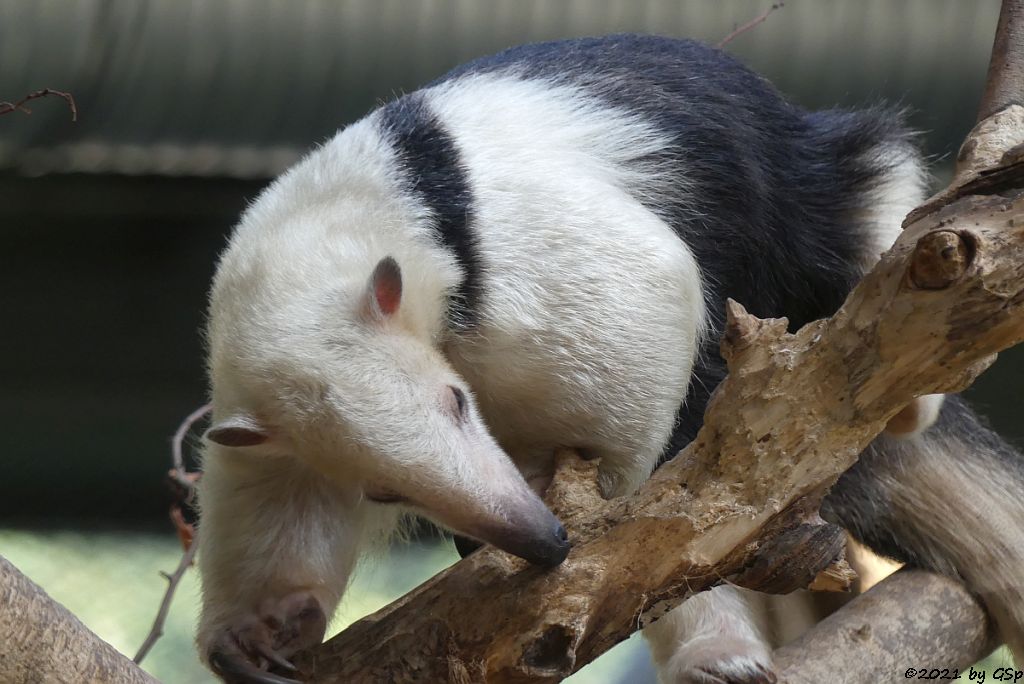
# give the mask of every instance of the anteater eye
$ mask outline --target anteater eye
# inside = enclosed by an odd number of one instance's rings
[[[466,413],[466,398],[464,392],[457,387],[452,386],[450,388],[454,398],[459,417],[465,417]]]

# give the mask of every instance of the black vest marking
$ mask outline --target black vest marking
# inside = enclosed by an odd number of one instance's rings
[[[792,329],[835,312],[859,277],[872,226],[860,225],[853,217],[870,202],[870,193],[896,164],[915,155],[899,111],[878,107],[857,111],[834,110],[810,113],[786,102],[766,81],[722,51],[691,41],[651,36],[615,35],[522,46],[460,66],[438,82],[473,74],[503,71],[515,77],[576,86],[611,106],[638,114],[672,136],[672,143],[652,157],[636,159],[642,166],[653,163],[681,178],[679,195],[661,194],[648,207],[663,217],[692,251],[703,273],[706,302],[712,333],[700,351],[688,395],[665,455],[673,455],[696,436],[711,393],[726,375],[726,367],[718,352],[718,332],[723,328],[726,296],[734,298],[759,317],[788,316]],[[893,154],[883,159],[870,153],[881,144]]]
[[[449,294],[449,320],[454,329],[465,329],[477,323],[481,290],[481,264],[475,238],[471,228],[473,214],[471,189],[454,140],[429,109],[422,96],[414,93],[389,104],[381,110],[381,126],[387,139],[397,152],[409,191],[420,198],[433,214],[436,240],[452,252],[463,272],[463,279],[456,291]]]

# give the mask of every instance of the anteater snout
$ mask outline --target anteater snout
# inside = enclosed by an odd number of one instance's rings
[[[503,535],[492,538],[491,543],[505,551],[536,565],[544,567],[553,567],[563,563],[571,548],[567,531],[554,515],[545,509],[543,519],[535,521],[534,524],[511,529]]]

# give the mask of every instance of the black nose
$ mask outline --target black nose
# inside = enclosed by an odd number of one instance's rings
[[[507,526],[497,529],[480,531],[479,538],[505,551],[541,567],[553,567],[562,563],[572,548],[565,528],[550,511],[545,510],[541,520],[533,520],[534,525],[526,524]],[[471,551],[471,542],[460,546],[460,551]]]
[[[549,539],[543,541],[535,539],[524,539],[516,534],[499,536],[500,547],[533,563],[546,567],[553,567],[559,565],[566,557],[571,547],[569,543],[567,532],[562,524],[556,519]],[[483,543],[461,535],[453,535],[456,548],[463,559],[481,547]]]
[[[561,523],[555,518],[549,539],[545,541],[539,541],[533,545],[531,557],[522,556],[531,562],[544,567],[553,567],[563,563],[571,548],[567,532]]]

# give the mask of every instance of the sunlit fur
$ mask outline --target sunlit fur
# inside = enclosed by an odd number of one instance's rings
[[[550,532],[550,516],[535,494],[551,475],[553,450],[564,445],[601,458],[602,484],[609,497],[628,493],[697,433],[709,395],[726,372],[716,346],[726,296],[737,298],[757,315],[788,316],[793,326],[833,313],[857,279],[896,238],[902,217],[923,198],[923,167],[898,113],[882,108],[808,113],[786,104],[766,83],[723,53],[695,43],[633,35],[528,46],[475,62],[351,125],[270,186],[246,212],[220,262],[211,295],[208,338],[215,425],[258,426],[249,447],[206,444],[200,494],[203,607],[198,638],[200,652],[244,650],[238,631],[272,614],[297,593],[309,595],[330,615],[359,556],[391,538],[404,513],[415,512],[462,533],[497,544],[520,534],[526,545]],[[914,483],[886,465],[883,441],[875,464],[882,476],[856,470],[828,510],[862,539],[897,557],[906,550],[927,566],[960,574],[997,599],[1018,598],[1009,565],[989,562],[984,543],[1002,532],[1012,541],[1023,526],[1000,530],[990,506],[969,543],[938,509],[936,496],[923,509],[888,502]],[[707,682],[708,670],[739,683],[771,668],[768,649],[743,594],[724,587],[689,602],[648,629],[665,682]],[[940,398],[921,398],[904,443],[915,444],[944,428]],[[374,302],[376,273],[389,257],[400,270],[401,301],[396,311]],[[961,492],[979,493],[989,482],[977,463],[956,470],[930,469],[934,491],[971,477]],[[1011,643],[1020,644],[1021,601],[994,612]],[[451,388],[465,391],[466,414],[459,416]],[[1006,494],[999,503],[1017,512],[1023,497]]]
[[[653,161],[640,173],[628,163],[653,154],[667,143],[665,137],[636,117],[598,104],[571,88],[482,74],[440,86],[430,99],[436,112],[456,136],[479,209],[474,226],[482,262],[487,264],[486,296],[481,305],[481,325],[471,334],[452,337],[445,346],[452,363],[475,390],[492,433],[528,474],[549,467],[554,446],[571,443],[601,457],[606,491],[613,496],[633,490],[650,474],[670,435],[674,413],[685,393],[704,318],[699,270],[689,251],[668,226],[635,198],[654,193],[671,182]]]
[[[602,456],[607,490],[616,495],[634,488],[651,472],[668,438],[689,374],[704,309],[697,268],[684,245],[662,221],[630,197],[644,178],[621,167],[620,158],[648,154],[665,141],[631,117],[599,108],[572,91],[483,76],[472,83],[437,89],[430,99],[458,136],[478,199],[479,248],[489,266],[480,326],[470,335],[454,338],[445,329],[446,297],[459,275],[450,255],[426,237],[430,216],[400,191],[389,171],[390,151],[371,118],[349,128],[275,183],[247,212],[219,266],[211,300],[209,340],[215,423],[239,415],[255,421],[272,435],[268,444],[241,449],[207,446],[202,494],[204,607],[200,644],[205,648],[238,612],[250,611],[266,593],[313,586],[328,610],[334,607],[364,541],[398,520],[393,508],[364,501],[363,489],[378,489],[415,498],[423,513],[464,530],[469,525],[467,498],[477,498],[497,510],[525,484],[493,438],[533,476],[542,475],[557,444],[572,443]],[[402,269],[403,295],[395,320],[366,321],[367,280],[378,260],[393,257]],[[441,408],[448,385],[467,387],[473,421],[458,431]],[[524,194],[538,198],[530,206],[514,200]],[[496,124],[504,131],[499,141],[489,134]],[[491,107],[469,106],[482,97]],[[609,301],[605,290],[624,293]],[[543,244],[544,260],[533,258]]]

